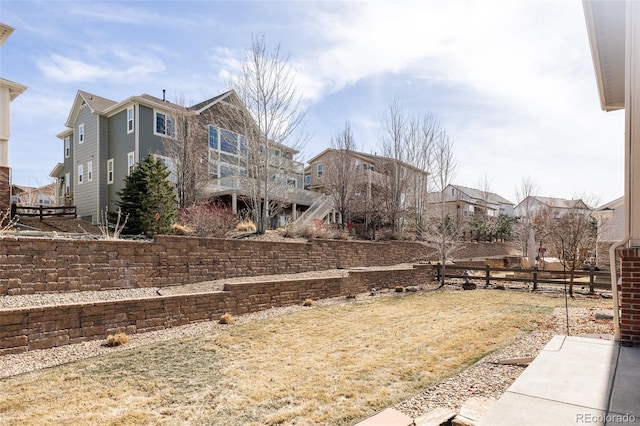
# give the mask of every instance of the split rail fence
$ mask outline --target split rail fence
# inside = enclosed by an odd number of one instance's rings
[[[445,278],[466,278],[465,271],[471,271],[472,273],[469,277],[471,281],[484,280],[485,285],[489,286],[492,281],[506,281],[529,282],[533,283],[533,289],[536,290],[539,283],[561,285],[568,284],[570,279],[570,271],[511,268],[476,267],[452,265],[446,265],[445,270]],[[579,285],[589,285],[589,293],[594,293],[596,288],[603,290],[610,289],[610,272],[606,271],[584,270],[576,270],[574,273],[574,286]],[[442,266],[438,264],[435,271],[437,279],[440,280],[442,276]],[[588,276],[588,281],[584,278]]]

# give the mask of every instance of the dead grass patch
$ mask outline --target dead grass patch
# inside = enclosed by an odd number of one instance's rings
[[[396,296],[345,302],[226,328],[195,338],[150,345],[6,379],[0,380],[0,418],[3,424],[115,424],[128,425],[149,424],[314,425],[349,425],[414,394],[423,388],[454,374],[489,353],[546,322],[554,306],[563,306],[565,299],[522,293],[478,290],[471,292],[402,293]],[[610,307],[610,301],[578,300],[569,302],[574,306]]]

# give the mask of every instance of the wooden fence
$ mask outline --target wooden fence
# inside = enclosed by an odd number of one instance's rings
[[[37,206],[33,207],[29,206],[17,206],[16,204],[12,204],[11,209],[11,219],[16,216],[35,217],[39,217],[41,221],[44,217],[61,216],[70,216],[77,217],[76,208],[75,206],[63,206],[59,207],[47,206]]]
[[[473,271],[469,277],[472,281],[483,280],[486,286],[490,285],[492,281],[507,281],[532,282],[534,291],[540,283],[562,285],[569,283],[570,277],[570,271],[556,270],[547,270],[512,268],[472,267],[464,266],[446,265],[445,272],[445,278],[465,278],[464,271]],[[579,285],[589,285],[589,293],[594,293],[595,288],[606,290],[610,288],[610,272],[590,270],[586,271],[580,270],[574,271],[574,286]],[[436,265],[436,276],[439,281],[441,278],[441,265]],[[588,277],[588,281],[584,278]]]

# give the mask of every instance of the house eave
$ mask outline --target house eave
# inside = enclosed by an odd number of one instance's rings
[[[609,111],[623,109],[625,100],[624,91],[625,80],[624,76],[625,68],[625,19],[626,2],[622,0],[583,0],[583,4],[590,48],[595,71],[598,91],[602,110]]]

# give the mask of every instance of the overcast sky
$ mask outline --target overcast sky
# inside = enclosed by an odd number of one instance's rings
[[[453,139],[458,166],[455,184],[478,188],[486,175],[492,191],[516,203],[515,190],[523,178],[530,177],[539,187],[538,195],[566,198],[585,196],[605,203],[623,195],[624,111],[601,112],[581,0],[499,0],[467,1],[455,0],[314,2],[182,1],[37,2],[0,0],[0,21],[16,29],[0,50],[0,77],[26,85],[29,89],[12,103],[12,129],[9,151],[14,183],[33,186],[48,183],[50,170],[63,159],[63,144],[55,135],[62,131],[78,89],[117,101],[145,93],[159,97],[166,88],[168,101],[180,96],[195,104],[227,90],[227,82],[255,36],[264,35],[269,51],[279,45],[297,71],[297,85],[308,109],[305,126],[312,136],[301,154],[306,161],[323,150],[349,120],[360,151],[379,153],[382,116],[396,98],[411,115],[433,114]]]

